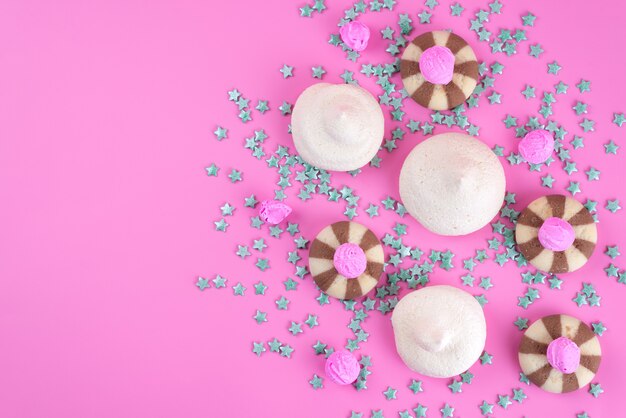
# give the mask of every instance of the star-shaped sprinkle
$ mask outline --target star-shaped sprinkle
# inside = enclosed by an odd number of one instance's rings
[[[422,383],[422,381],[418,381],[414,379],[412,379],[410,385],[407,387],[414,393],[412,394],[416,394],[420,392],[423,392]]]
[[[447,402],[442,409],[440,409],[441,415],[442,413],[442,418],[448,418],[453,417],[454,410]]]
[[[430,23],[430,20],[432,16],[432,14],[425,10],[424,10],[417,15],[419,19],[420,24],[426,24]]]
[[[243,180],[242,176],[242,172],[235,169],[232,169],[228,177],[230,179],[231,183],[241,182]]]
[[[275,302],[278,310],[287,310],[288,308],[288,304],[291,302],[283,296],[282,296],[277,300]]]
[[[602,336],[603,334],[607,329],[602,322],[597,322],[595,323],[591,323],[592,328],[594,333],[599,336]]]
[[[210,287],[209,280],[202,277],[198,277],[196,284],[197,287],[202,291],[205,289]]]
[[[254,353],[259,357],[260,357],[262,353],[266,351],[266,349],[263,342],[253,342],[253,346],[252,351]]]
[[[418,404],[413,410],[415,413],[416,418],[424,418],[426,417],[426,413],[428,408],[418,403]]]
[[[389,386],[383,393],[383,394],[387,400],[391,400],[396,399],[396,396],[397,390],[392,388]]]
[[[258,258],[256,263],[255,264],[256,267],[263,272],[270,268],[269,264],[269,260],[265,258]]]
[[[611,140],[606,144],[604,144],[605,152],[607,154],[612,154],[616,155],[619,148],[619,146],[617,146],[613,140]]]
[[[323,379],[321,378],[316,374],[314,374],[312,378],[309,382],[313,389],[315,389],[315,390],[323,388]]]
[[[463,382],[459,380],[452,380],[454,381],[450,384],[448,386],[453,394],[462,392],[462,388]]]
[[[226,232],[229,225],[225,220],[226,219],[222,218],[218,221],[213,222],[215,226],[215,230],[221,232]]]
[[[581,80],[576,86],[579,90],[581,94],[582,93],[589,92],[590,90],[590,81],[589,81],[582,79]]]
[[[461,15],[464,10],[464,9],[458,2],[450,6],[451,12],[451,16],[461,16]]]
[[[594,398],[598,398],[600,394],[602,394],[604,391],[600,384],[599,383],[595,384],[593,382],[590,386],[589,392]]]
[[[620,207],[618,198],[613,200],[607,200],[607,203],[605,207],[608,210],[612,213],[614,213],[621,209],[621,205]]]
[[[518,316],[516,320],[515,322],[514,320],[514,324],[518,329],[519,330],[523,330],[527,328],[528,328],[528,320],[527,318],[523,318]]]
[[[524,26],[534,26],[534,21],[535,23],[536,16],[531,13],[526,14],[528,15],[522,16],[523,27]]]
[[[227,279],[219,275],[218,275],[212,280],[216,289],[223,288],[227,287],[226,286]]]
[[[548,64],[548,73],[551,74],[557,75],[559,71],[560,71],[562,67],[555,61],[552,61],[554,62]]]
[[[620,255],[620,253],[617,245],[613,246],[607,246],[604,254],[605,254],[611,258],[612,259],[614,259]]]
[[[210,166],[205,168],[206,171],[208,176],[213,176],[217,177],[219,169],[219,167],[213,163]]]
[[[255,314],[253,317],[253,318],[257,323],[258,324],[262,324],[263,322],[267,322],[267,313],[261,311],[257,309]]]
[[[246,288],[243,286],[241,282],[239,282],[234,286],[233,287],[233,292],[235,296],[244,296]]]
[[[480,357],[481,364],[484,365],[486,364],[491,365],[492,363],[493,356],[488,353],[485,350],[482,355]]]
[[[479,408],[481,411],[482,415],[486,415],[491,414],[493,413],[493,409],[494,405],[492,404],[487,403],[484,399],[482,403],[479,407]]]
[[[293,66],[291,66],[284,64],[282,68],[279,70],[285,79],[293,76]]]
[[[527,396],[523,391],[522,389],[513,389],[514,397],[513,395],[513,400],[519,402],[517,403],[522,403],[525,398],[526,400]]]
[[[291,358],[291,356],[294,350],[291,346],[287,345],[285,345],[280,347],[280,354],[282,357]]]
[[[214,135],[215,135],[217,140],[220,141],[227,138],[227,129],[224,128],[220,126],[217,126],[216,130],[214,131]]]
[[[501,408],[506,409],[512,404],[512,401],[511,401],[509,396],[507,395],[498,395],[498,401],[497,403]]]
[[[620,127],[626,122],[626,118],[624,114],[625,113],[614,113],[613,116],[613,123]]]

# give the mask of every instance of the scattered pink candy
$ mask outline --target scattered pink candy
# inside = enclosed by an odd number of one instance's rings
[[[434,46],[427,49],[420,55],[419,64],[420,71],[426,80],[433,84],[446,85],[451,82],[454,72],[454,67],[455,59],[454,55],[449,48],[442,46]]]
[[[357,21],[352,21],[343,25],[340,29],[340,35],[343,42],[353,50],[359,52],[364,50],[367,46],[370,35],[370,31],[368,27],[362,23]]]
[[[273,200],[265,200],[261,202],[259,211],[259,215],[263,221],[273,225],[277,225],[289,216],[292,211],[291,207],[279,201]]]
[[[528,162],[532,164],[539,164],[545,162],[551,155],[554,149],[554,139],[551,133],[542,129],[537,129],[527,133],[518,145],[518,149],[522,157]]]
[[[358,378],[361,368],[355,356],[347,350],[335,351],[327,358],[325,366],[325,371],[328,378],[334,382],[341,385],[347,385],[353,382]]]

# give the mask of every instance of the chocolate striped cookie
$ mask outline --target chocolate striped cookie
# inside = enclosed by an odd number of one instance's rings
[[[478,63],[474,51],[466,41],[457,35],[446,31],[433,31],[417,36],[406,48],[401,59],[400,70],[405,90],[416,102],[425,107],[435,110],[444,110],[453,108],[461,104],[471,95],[475,88],[479,77],[478,70]],[[447,48],[453,57],[452,80],[444,84],[438,84],[428,81],[423,74],[424,69],[420,69],[420,59],[426,50],[435,46]]]
[[[598,338],[588,326],[577,318],[565,315],[550,315],[534,322],[526,331],[522,339],[519,349],[519,361],[522,370],[529,380],[541,388],[549,392],[559,393],[570,392],[587,385],[594,377],[598,369],[601,359],[601,348]],[[565,373],[560,370],[571,366],[571,372]]]
[[[382,246],[379,240],[373,232],[364,226],[355,222],[341,221],[328,226],[319,233],[312,244],[309,253],[309,268],[315,282],[321,290],[329,295],[339,299],[353,299],[366,294],[375,287],[383,271],[384,255]]]
[[[522,212],[517,221],[515,236],[520,253],[536,268],[543,271],[553,273],[565,273],[574,271],[580,268],[588,261],[594,250],[597,240],[597,227],[591,214],[581,203],[574,199],[561,195],[548,195],[535,200]]]

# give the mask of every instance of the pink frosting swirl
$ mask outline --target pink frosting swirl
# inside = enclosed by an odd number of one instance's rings
[[[571,340],[565,337],[560,337],[550,342],[547,349],[547,359],[550,365],[554,368],[565,374],[570,374],[575,372],[579,368],[581,354],[578,345]]]
[[[363,23],[356,21],[351,21],[340,27],[340,34],[342,41],[354,51],[363,51],[367,47],[370,34],[369,28]]]
[[[528,162],[534,164],[539,164],[545,162],[551,155],[554,149],[554,139],[551,133],[542,129],[537,129],[527,133],[518,145],[518,149],[522,157]]]
[[[445,85],[451,82],[453,76],[455,59],[454,55],[449,48],[442,46],[434,46],[424,50],[419,59],[419,67],[422,74],[427,81],[434,84]]]
[[[575,232],[571,224],[561,218],[555,217],[550,217],[544,221],[538,232],[538,239],[543,247],[553,251],[564,251],[572,245],[575,239]]]
[[[355,381],[360,373],[361,368],[357,360],[353,354],[346,350],[340,350],[332,353],[327,359],[325,365],[325,372],[328,378],[334,382],[341,385],[346,385]]]
[[[259,211],[259,215],[264,222],[271,224],[276,225],[283,221],[292,211],[291,207],[279,201],[271,200],[265,200],[261,203]]]
[[[339,246],[334,253],[333,262],[334,266],[338,273],[347,278],[357,278],[365,271],[367,263],[367,259],[363,250],[358,245],[351,243],[344,243]]]

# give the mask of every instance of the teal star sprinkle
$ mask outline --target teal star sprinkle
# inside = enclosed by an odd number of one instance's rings
[[[483,365],[487,364],[490,365],[492,364],[493,356],[488,353],[485,350],[482,355],[480,357],[481,364]]]
[[[554,62],[548,64],[548,74],[552,74],[557,75],[559,71],[560,71],[562,67],[555,61],[552,61]]]
[[[613,114],[614,120],[613,118],[613,123],[619,127],[623,127],[622,126],[626,120],[624,113],[615,113]]]
[[[607,329],[602,322],[597,322],[595,323],[591,323],[592,328],[594,333],[599,336],[602,336],[603,334]]]
[[[389,386],[383,393],[384,397],[385,395],[386,400],[391,400],[396,399],[397,390],[392,388]]]
[[[242,172],[235,169],[232,169],[230,174],[228,176],[229,180],[230,178],[231,183],[241,182],[243,180],[242,175],[243,174]]]
[[[527,396],[523,391],[522,389],[513,389],[514,397],[513,395],[513,400],[519,402],[517,403],[522,403],[525,398],[526,400]]]
[[[522,94],[527,100],[535,97],[535,88],[527,84],[523,91],[522,89]]]
[[[303,322],[310,328],[314,328],[314,327],[319,325],[318,320],[316,315],[308,314],[308,315],[307,319]]]
[[[323,388],[323,379],[321,378],[316,374],[314,374],[312,378],[309,382],[313,389],[316,390]]]
[[[246,288],[243,286],[241,282],[239,282],[234,286],[233,287],[233,292],[235,296],[244,296]]]
[[[266,351],[266,349],[263,342],[253,342],[253,346],[252,351],[254,353],[259,357],[260,357],[262,353]]]
[[[448,387],[451,391],[453,394],[462,392],[462,381],[458,380],[453,380],[453,382],[452,383],[448,385]]]
[[[324,75],[326,72],[323,68],[322,66],[315,66],[317,67],[312,67],[312,74],[313,78],[322,79]]]
[[[579,183],[580,182],[570,181],[570,185],[565,189],[570,192],[573,196],[581,192],[581,191]]]
[[[291,302],[283,296],[282,296],[277,300],[275,302],[278,310],[287,310],[288,308],[288,304]]]
[[[266,290],[267,290],[268,286],[266,285],[261,281],[259,281],[254,285],[255,291],[255,295],[264,295]]]
[[[227,138],[227,129],[224,128],[220,126],[218,126],[214,132],[214,136],[215,135],[217,140],[220,141]]]
[[[589,392],[594,398],[598,398],[600,394],[602,394],[604,391],[600,384],[599,383],[595,384],[593,382],[590,386]]]
[[[291,358],[291,356],[294,350],[291,346],[287,345],[285,345],[280,347],[280,354],[282,357]]]
[[[416,418],[422,418],[426,417],[426,413],[428,408],[418,403],[418,405],[413,410],[415,413]]]
[[[256,324],[261,324],[265,322],[267,322],[267,313],[261,311],[257,309],[255,314],[253,317],[253,319],[258,323]]]
[[[425,10],[424,10],[418,14],[419,22],[421,24],[426,24],[431,23],[430,20],[432,16],[432,14]]]
[[[617,245],[613,246],[607,246],[604,254],[605,254],[611,258],[612,259],[614,259],[620,255],[620,253]]]
[[[617,199],[613,200],[607,200],[607,204],[606,204],[605,208],[612,213],[616,213],[617,211],[621,209],[621,207],[619,204],[619,200]]]
[[[213,283],[216,289],[223,288],[225,288],[226,287],[227,279],[219,275],[218,275],[213,279]]]
[[[414,393],[412,394],[416,394],[420,392],[423,392],[422,383],[422,381],[418,381],[414,379],[412,379],[410,385],[407,387]]]
[[[613,140],[611,140],[606,144],[604,146],[606,155],[607,154],[612,154],[616,155],[619,148],[620,147],[616,145]]]
[[[592,120],[585,118],[584,118],[583,122],[582,122],[579,124],[583,130],[584,132],[588,132],[596,130],[594,128],[595,122]]]
[[[518,316],[514,324],[520,331],[525,329],[528,328],[528,319],[526,318],[522,318]]]
[[[269,269],[269,260],[264,258],[258,258],[256,263],[255,264],[256,267],[263,272]]]
[[[493,413],[493,409],[494,405],[492,404],[487,403],[484,399],[482,403],[479,407],[479,408],[481,411],[482,415],[486,415],[491,414]]]
[[[289,328],[288,329],[291,334],[295,336],[303,332],[302,328],[302,324],[291,321],[291,324]]]
[[[217,177],[219,169],[220,168],[213,163],[210,166],[205,168],[206,171],[208,176],[213,176]]]
[[[441,415],[442,413],[442,418],[449,418],[453,417],[454,409],[447,403],[446,402],[444,406],[441,410],[440,408]]]
[[[579,90],[581,94],[582,93],[589,92],[590,90],[590,81],[589,81],[582,79],[581,80],[576,86]]]
[[[600,179],[600,171],[592,167],[591,167],[584,173],[587,175],[588,181],[596,181]]]
[[[284,79],[288,78],[293,76],[293,67],[288,65],[284,64],[282,68],[279,70],[283,76]]]
[[[210,287],[209,280],[201,277],[198,277],[196,284],[197,287],[202,291],[205,289]]]
[[[464,9],[458,2],[450,6],[451,12],[451,16],[461,16],[461,15],[464,10]]]
[[[215,230],[221,232],[226,232],[229,225],[225,220],[224,218],[223,218],[218,221],[216,221],[214,222],[215,226]]]
[[[509,396],[507,395],[498,395],[498,401],[497,403],[501,408],[506,409],[512,404],[512,401],[511,401]]]
[[[528,14],[522,17],[523,26],[534,26],[534,23],[536,19],[536,16],[530,13],[528,13]]]
[[[285,101],[283,101],[283,102],[279,107],[279,109],[282,115],[285,116],[291,114],[292,109],[292,105]]]

